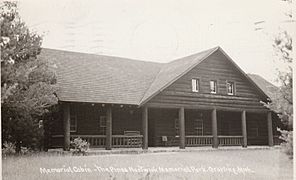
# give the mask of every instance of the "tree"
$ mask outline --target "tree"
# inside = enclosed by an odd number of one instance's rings
[[[287,130],[279,130],[281,133],[281,139],[285,141],[282,144],[286,153],[292,158],[293,156],[293,93],[292,95],[293,89],[293,78],[292,59],[291,55],[292,51],[292,38],[286,31],[282,31],[277,37],[275,37],[273,46],[279,58],[279,61],[285,65],[286,68],[278,69],[278,80],[280,84],[280,87],[278,92],[274,94],[271,98],[272,102],[268,104],[269,108],[277,113],[283,123],[287,128]]]
[[[36,33],[31,31],[21,19],[15,2],[3,2],[1,5],[1,16],[0,18],[1,32],[0,44],[1,48],[1,105],[2,115],[1,119],[2,123],[2,142],[11,142],[16,144],[16,152],[20,152],[22,146],[34,149],[37,147],[42,137],[42,130],[39,123],[57,102],[57,98],[55,94],[57,89],[56,84],[56,77],[54,67],[44,59],[38,57],[41,51],[42,37]]]

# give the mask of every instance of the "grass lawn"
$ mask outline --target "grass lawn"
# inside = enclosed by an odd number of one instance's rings
[[[138,154],[128,154],[89,156],[63,156],[43,154],[30,156],[14,157],[7,157],[2,160],[3,169],[2,175],[3,179],[65,179],[69,179],[73,180],[80,179],[86,179],[90,180],[95,179],[167,179],[171,180],[176,179],[243,179],[278,180],[282,179],[287,180],[292,179],[293,163],[279,149],[251,150],[221,150],[209,151],[187,152],[156,153]],[[152,172],[145,172],[149,170]]]

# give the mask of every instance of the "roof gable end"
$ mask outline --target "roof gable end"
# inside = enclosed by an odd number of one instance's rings
[[[219,49],[219,47],[216,47],[205,51],[181,58],[168,63],[162,67],[160,71],[151,85],[144,95],[140,103],[140,106],[144,104],[154,97],[181,77],[195,67],[204,60]]]
[[[164,66],[162,68],[149,88],[144,95],[140,103],[140,106],[144,105],[144,104],[150,100],[165,89],[198,65],[205,60],[210,56],[217,51],[219,51],[225,56],[227,60],[231,62],[238,71],[252,84],[262,97],[266,98],[267,99],[268,97],[264,91],[241,69],[224,51],[220,46],[204,51],[203,52],[182,58],[176,60],[171,62]],[[177,65],[179,65],[182,67],[177,67]],[[172,72],[175,71],[177,72]]]

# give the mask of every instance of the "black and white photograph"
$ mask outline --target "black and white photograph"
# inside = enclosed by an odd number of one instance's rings
[[[15,0],[0,0],[1,92],[1,176],[3,180],[143,180],[211,180],[215,179],[228,180],[294,180],[293,139],[293,91],[293,59],[295,52],[292,48],[295,43],[292,38],[296,37],[295,3],[290,0],[214,0],[210,1],[192,0]]]

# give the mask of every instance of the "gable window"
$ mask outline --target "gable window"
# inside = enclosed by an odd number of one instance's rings
[[[192,92],[199,92],[200,90],[200,80],[196,78],[195,78],[193,79],[192,80]]]
[[[235,90],[234,87],[235,89],[234,82],[227,81],[226,83],[227,93],[229,95],[234,95]]]
[[[216,94],[217,92],[217,81],[213,80],[211,80],[210,83],[210,93]]]
[[[70,132],[76,132],[77,130],[77,118],[76,114],[71,114],[70,117]]]

